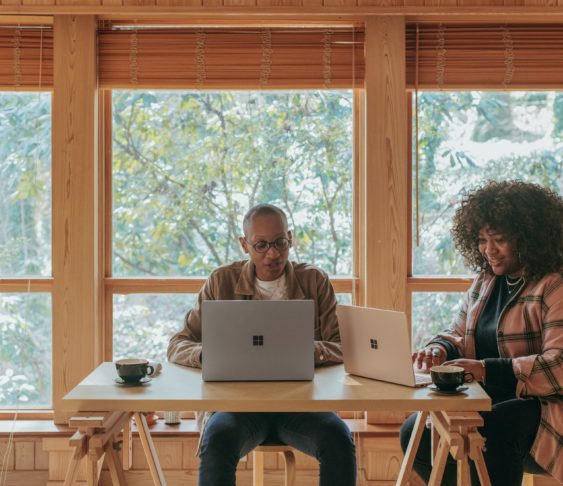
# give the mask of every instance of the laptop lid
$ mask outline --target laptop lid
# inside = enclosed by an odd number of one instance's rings
[[[411,343],[406,315],[401,312],[371,308],[342,305],[338,305],[337,310],[345,369],[348,373],[379,380],[410,386],[424,386],[431,382],[429,374],[425,373],[417,373],[418,383],[415,374],[412,361]]]
[[[202,306],[202,376],[204,381],[277,381],[312,380],[314,375],[314,301],[308,300],[266,301],[254,300],[243,300],[239,301],[203,301]]]

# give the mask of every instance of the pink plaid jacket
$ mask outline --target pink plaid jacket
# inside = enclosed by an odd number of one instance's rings
[[[540,425],[530,452],[537,463],[559,481],[563,483],[563,397],[562,393],[563,375],[563,273],[555,273],[544,276],[541,280],[527,283],[514,300],[510,302],[500,316],[497,333],[498,348],[501,358],[511,358],[514,372],[517,379],[516,396],[520,398],[535,396],[540,398],[542,413]],[[465,297],[461,312],[451,328],[437,337],[450,341],[458,350],[460,357],[475,359],[475,345],[474,330],[485,303],[494,286],[495,276],[483,272],[477,276]]]

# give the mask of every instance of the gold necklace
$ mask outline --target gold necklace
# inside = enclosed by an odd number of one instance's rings
[[[522,274],[519,278],[512,282],[510,281],[508,276],[505,275],[505,280],[507,285],[507,289],[510,295],[511,294],[518,289],[518,287],[524,282],[524,278]]]

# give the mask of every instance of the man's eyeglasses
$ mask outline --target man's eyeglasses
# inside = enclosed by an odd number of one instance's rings
[[[272,246],[280,252],[287,250],[291,245],[291,240],[284,237],[280,237],[273,241],[269,242],[264,240],[260,240],[252,244],[247,240],[245,239],[248,245],[252,247],[256,252],[261,253],[266,253]]]

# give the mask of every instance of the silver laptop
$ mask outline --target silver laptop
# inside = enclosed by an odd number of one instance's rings
[[[252,300],[243,301],[203,301],[202,306],[202,376],[204,381],[279,381],[312,380],[314,375],[314,301],[308,300],[266,301]]]
[[[414,387],[425,386],[431,383],[430,374],[421,372],[415,372],[412,362],[411,342],[405,313],[379,309],[342,305],[338,305],[337,310],[345,369],[348,373],[388,382]]]

